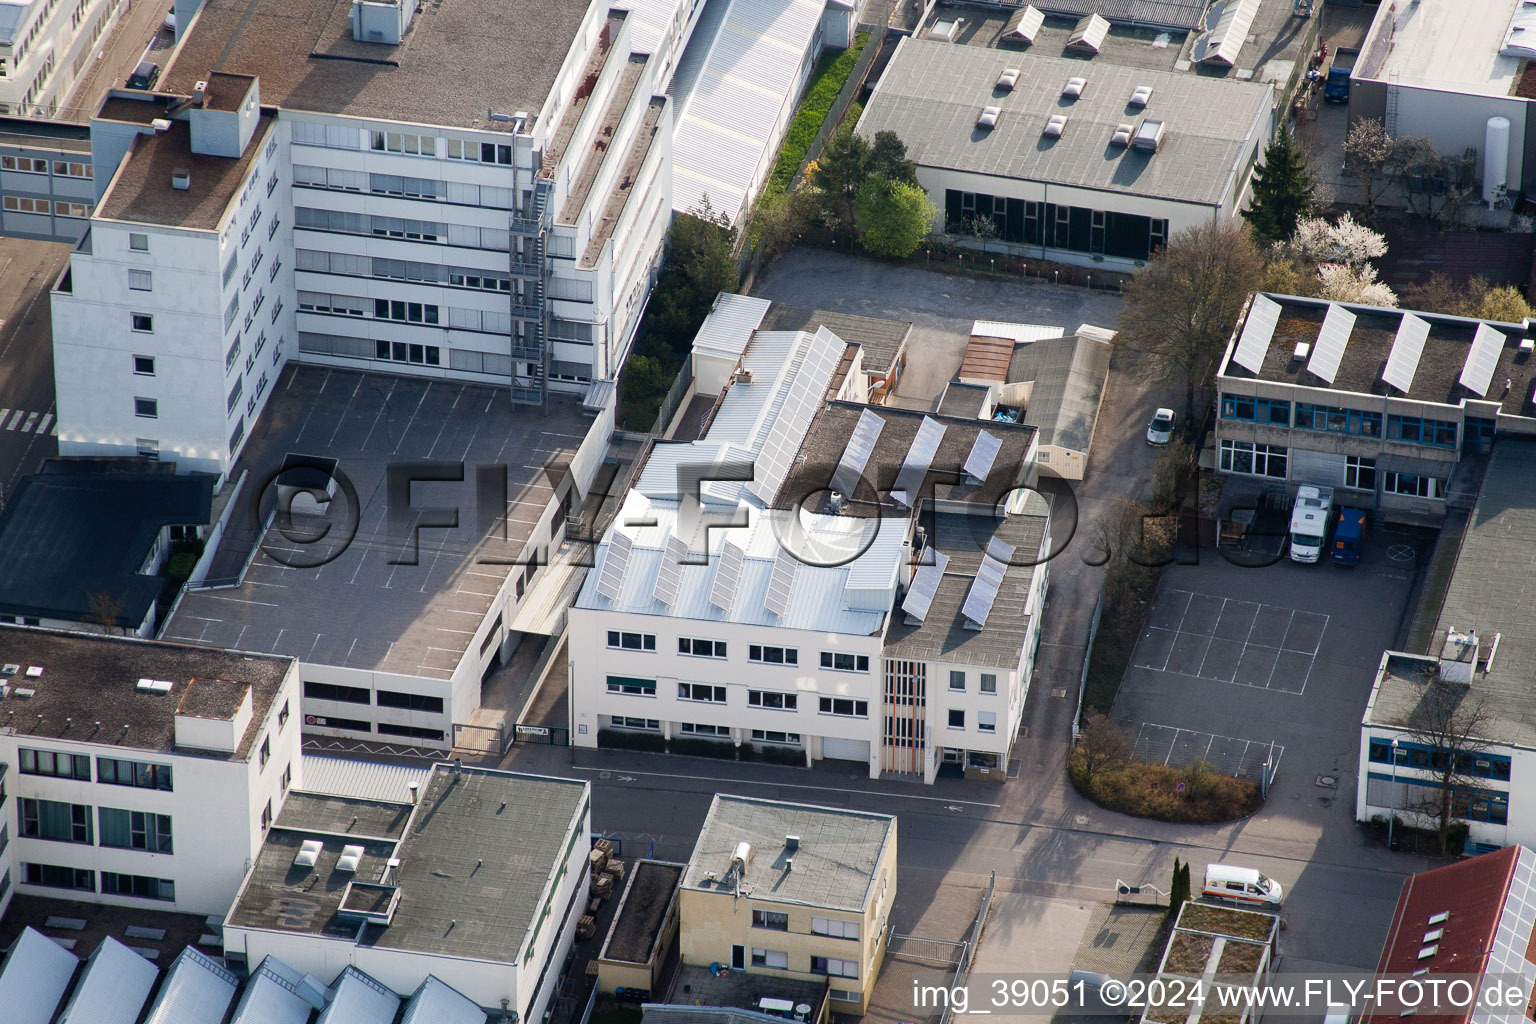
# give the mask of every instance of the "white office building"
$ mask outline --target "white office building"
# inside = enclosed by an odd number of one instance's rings
[[[861,382],[860,351],[822,326],[816,333],[753,331],[751,319],[715,320],[710,347],[720,353],[734,324],[739,359],[699,441],[653,445],[569,616],[572,741],[579,745],[637,746],[807,762],[828,758],[858,762],[875,778],[885,773],[931,782],[942,767],[1001,778],[1027,694],[1047,580],[1042,558],[1050,545],[1049,517],[1033,491],[1037,434],[1033,427],[869,406],[841,399]]]
[[[301,771],[297,665],[292,659],[89,634],[0,626],[0,803],[0,913],[15,892],[200,914],[223,914]]]
[[[98,40],[113,28],[129,6],[127,0],[76,0],[70,4],[53,0],[9,0],[0,6],[0,113],[51,118],[68,104],[72,88],[92,64]]]

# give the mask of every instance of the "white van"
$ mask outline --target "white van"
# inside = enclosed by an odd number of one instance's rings
[[[1203,895],[1208,898],[1230,900],[1234,902],[1276,907],[1282,903],[1282,888],[1280,884],[1266,877],[1255,869],[1223,864],[1209,864],[1206,869]]]

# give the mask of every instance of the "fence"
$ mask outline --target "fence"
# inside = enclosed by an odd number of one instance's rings
[[[1104,599],[1104,594],[1102,588],[1097,599],[1088,634],[1080,675],[1080,681],[1075,714],[1072,723],[1072,736],[1075,742],[1079,734],[1090,664],[1098,630],[1101,622]]]
[[[988,885],[971,928],[969,938],[961,952],[950,987],[951,992],[957,991],[964,986],[987,919],[996,884],[996,873],[994,869],[990,874]],[[938,1024],[950,1024],[953,1004],[951,1000],[946,1002]]]
[[[807,149],[805,157],[792,180],[791,189],[800,182],[808,165],[819,156],[833,132],[839,126],[856,96],[867,78],[871,65],[882,47],[884,40],[876,31],[871,30],[860,55],[816,135]]]
[[[686,355],[675,379],[667,394],[664,398],[655,421],[650,431],[651,435],[658,437],[662,436],[681,402],[691,386],[693,379],[692,352]]]

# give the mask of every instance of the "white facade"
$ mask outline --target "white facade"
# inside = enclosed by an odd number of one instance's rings
[[[0,4],[0,114],[50,117],[67,107],[71,91],[92,59],[96,42],[109,31],[128,7],[127,0],[34,0]]]

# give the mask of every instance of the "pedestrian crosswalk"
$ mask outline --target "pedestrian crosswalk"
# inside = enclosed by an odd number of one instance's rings
[[[28,410],[0,408],[0,429],[25,433],[48,434],[57,435],[57,425],[53,413],[49,412],[42,413]]]

